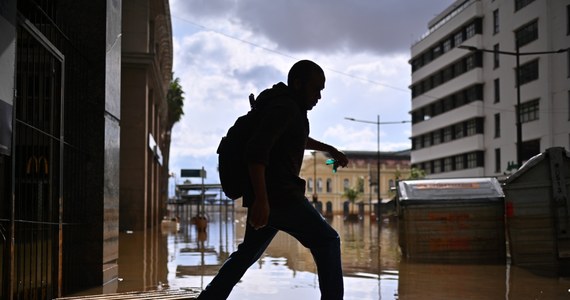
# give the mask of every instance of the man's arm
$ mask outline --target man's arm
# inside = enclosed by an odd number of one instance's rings
[[[268,221],[269,213],[270,212],[266,187],[265,176],[265,165],[258,163],[250,163],[248,166],[249,173],[253,189],[254,195],[254,202],[252,203],[251,210],[252,210],[250,215],[249,220],[250,225],[256,229],[262,228],[267,225]]]
[[[334,147],[328,144],[321,142],[309,137],[306,144],[306,150],[314,150],[328,152],[335,160],[335,165],[338,166],[344,167],[348,164],[348,160],[345,154]]]

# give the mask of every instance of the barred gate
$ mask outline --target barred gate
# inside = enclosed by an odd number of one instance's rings
[[[61,249],[59,241],[61,240],[62,176],[62,97],[63,55],[42,40],[42,36],[35,32],[35,28],[24,23],[19,28],[17,35],[17,54],[15,120],[14,171],[15,175],[14,192],[14,222],[13,283],[14,295],[16,299],[47,299],[58,294],[57,286],[61,278]]]
[[[71,35],[63,29],[57,15],[57,0],[19,0],[18,5],[18,19],[16,51],[16,95],[14,103],[14,142],[11,160],[0,157],[0,171],[6,179],[11,168],[13,182],[4,179],[12,185],[13,199],[2,199],[2,208],[8,207],[10,211],[0,214],[0,237],[3,241],[0,250],[0,299],[52,299],[83,287],[87,283],[80,277],[83,260],[88,257],[85,232],[86,227],[84,203],[89,180],[84,169],[89,160],[90,136],[86,134],[86,113],[93,110],[93,103],[85,103],[86,90],[84,86],[89,64]],[[11,237],[14,241],[13,245],[7,242]]]

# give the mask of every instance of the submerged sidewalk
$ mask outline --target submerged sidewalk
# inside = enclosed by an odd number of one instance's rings
[[[90,295],[86,296],[68,297],[57,298],[54,300],[97,300],[101,299],[110,300],[127,300],[146,299],[183,300],[187,300],[196,299],[201,291],[194,289],[190,289],[186,290],[170,290],[135,292],[116,293],[110,294]]]

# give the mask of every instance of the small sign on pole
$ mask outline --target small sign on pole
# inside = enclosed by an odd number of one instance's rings
[[[181,177],[191,177],[206,178],[206,171],[203,169],[181,169]]]

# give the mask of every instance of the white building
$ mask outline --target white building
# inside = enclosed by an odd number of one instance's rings
[[[520,99],[521,143],[521,161],[525,161],[548,148],[555,146],[570,148],[570,56],[569,52],[526,55],[531,52],[550,52],[570,48],[570,0],[458,0],[428,23],[429,32],[411,47],[412,85],[412,166],[425,170],[429,178],[480,176],[502,176],[510,165],[517,162],[517,122],[516,117],[517,99]],[[517,56],[520,64],[520,98],[517,98],[516,71]],[[461,48],[457,46],[471,46],[472,50]],[[517,43],[519,47],[519,56],[515,55]],[[473,47],[487,50],[483,51],[473,51]]]

